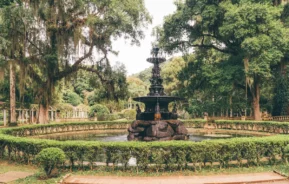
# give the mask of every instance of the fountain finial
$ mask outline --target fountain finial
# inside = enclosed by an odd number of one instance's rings
[[[160,50],[157,46],[155,46],[152,51],[153,55],[153,57],[157,58],[159,53],[159,49]]]

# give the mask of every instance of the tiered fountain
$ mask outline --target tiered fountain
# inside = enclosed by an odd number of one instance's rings
[[[147,61],[154,64],[152,71],[152,76],[150,80],[151,85],[149,89],[149,94],[146,96],[134,98],[132,99],[135,101],[141,102],[145,104],[145,109],[142,113],[138,104],[137,107],[137,112],[136,119],[131,125],[128,130],[129,131],[128,140],[154,141],[161,140],[186,140],[189,138],[187,129],[185,128],[184,123],[178,120],[176,104],[174,104],[173,109],[170,113],[168,107],[170,102],[182,101],[186,99],[177,97],[167,96],[164,92],[164,88],[162,84],[163,80],[160,75],[161,68],[158,65],[166,61],[165,58],[158,57],[159,48],[153,48],[152,54],[153,56],[152,58],[148,58]]]

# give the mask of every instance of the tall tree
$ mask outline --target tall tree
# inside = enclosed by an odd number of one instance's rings
[[[92,63],[103,68],[97,67],[99,70],[94,70],[100,78],[111,69],[107,55],[109,52],[113,52],[111,46],[111,39],[123,36],[128,39],[131,39],[133,43],[139,44],[139,39],[143,37],[142,29],[146,24],[150,22],[150,18],[144,6],[143,0],[127,0],[123,1],[111,0],[94,0],[90,1],[82,0],[68,0],[48,1],[44,0],[36,1],[30,0],[25,2],[16,4],[14,8],[19,7],[25,12],[21,19],[19,25],[24,25],[25,31],[12,27],[8,28],[20,34],[25,38],[24,50],[18,55],[13,54],[10,58],[14,58],[21,67],[23,78],[27,77],[33,79],[35,90],[40,109],[38,120],[39,123],[48,123],[48,109],[52,102],[55,87],[59,81],[70,76],[79,69],[90,70],[92,69],[82,64],[85,61],[93,60]],[[5,19],[10,20],[10,16],[6,16]],[[96,57],[92,58],[93,52]]]
[[[238,62],[242,63],[246,78],[246,83],[252,98],[252,104],[254,108],[254,112],[255,120],[261,120],[260,107],[260,88],[262,83],[271,77],[271,67],[279,63],[288,49],[288,32],[281,20],[281,13],[284,7],[282,6],[275,6],[271,0],[258,1],[260,0],[227,0],[223,1],[213,0],[185,0],[187,1],[177,3],[177,10],[174,14],[167,17],[163,26],[163,31],[160,33],[162,46],[169,52],[180,50],[184,52],[188,52],[192,48],[213,49],[219,52],[225,53],[233,56],[239,58]]]
[[[0,4],[0,26],[1,30],[0,35],[0,55],[2,60],[6,61],[6,66],[9,66],[9,75],[10,91],[9,89],[10,94],[10,98],[9,102],[10,106],[9,123],[11,125],[17,123],[16,116],[16,95],[15,90],[16,92],[15,75],[15,61],[13,55],[17,55],[23,51],[24,36],[18,32],[14,29],[10,30],[10,28],[16,28],[23,31],[24,27],[21,23],[20,19],[22,18],[23,12],[21,8],[17,7],[12,8],[15,0],[3,0]],[[7,16],[14,17],[8,20],[7,21]],[[0,69],[0,73],[3,72],[3,69]],[[17,1],[20,3],[22,1]]]

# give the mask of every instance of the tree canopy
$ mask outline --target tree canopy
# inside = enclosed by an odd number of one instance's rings
[[[109,52],[114,53],[112,46],[112,39],[116,39],[122,37],[130,39],[132,44],[139,44],[139,39],[143,38],[143,29],[151,20],[149,14],[145,8],[143,0],[126,0],[122,1],[112,0],[70,0],[48,1],[42,0],[38,1],[31,0],[27,1],[6,1],[2,4],[8,5],[0,9],[1,25],[0,55],[7,61],[12,61],[21,68],[21,79],[20,90],[25,89],[25,85],[30,85],[37,95],[36,99],[39,103],[43,113],[40,117],[39,122],[46,123],[48,118],[47,109],[52,102],[55,88],[60,80],[64,79],[68,79],[79,69],[86,70],[94,72],[107,87],[112,95],[118,92],[114,89],[115,81],[110,64],[107,56]],[[84,62],[90,62],[91,68],[84,64]]]
[[[263,82],[272,78],[272,67],[279,65],[286,57],[288,50],[288,39],[289,33],[288,29],[284,23],[284,14],[287,6],[277,5],[270,0],[258,1],[260,0],[227,0],[223,1],[213,0],[187,0],[183,2],[179,0],[176,4],[178,10],[173,14],[167,17],[160,33],[161,37],[161,46],[169,53],[181,51],[186,54],[190,53],[194,48],[196,52],[200,52],[211,53],[204,51],[212,49],[228,57],[222,61],[228,66],[221,69],[219,72],[224,72],[228,73],[228,69],[234,71],[233,67],[238,67],[244,74],[245,81],[242,86],[248,86],[248,90],[252,98],[252,104],[254,108],[255,120],[261,120],[259,101],[260,103],[260,88]],[[238,80],[241,72],[237,71],[233,73],[233,77]],[[205,63],[208,62],[208,57],[204,55],[201,62]],[[211,76],[215,74],[213,68],[208,70]],[[191,71],[190,75],[194,76],[195,71]],[[221,81],[226,82],[223,78]]]

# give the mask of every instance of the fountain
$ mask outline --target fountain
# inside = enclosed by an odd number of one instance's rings
[[[149,89],[149,94],[146,96],[133,98],[134,101],[141,102],[145,104],[145,109],[143,113],[137,103],[137,112],[136,119],[131,125],[128,129],[129,133],[128,138],[129,141],[137,140],[144,141],[154,141],[177,140],[186,140],[189,138],[187,129],[185,128],[184,123],[179,120],[178,121],[178,117],[176,103],[174,104],[172,112],[169,112],[168,105],[172,102],[180,101],[184,101],[184,98],[168,96],[164,93],[164,88],[162,84],[163,80],[160,75],[161,68],[158,65],[166,61],[165,59],[158,56],[159,52],[159,48],[155,47],[152,51],[153,57],[146,60],[154,65],[152,71],[152,76],[150,80],[151,85]]]

